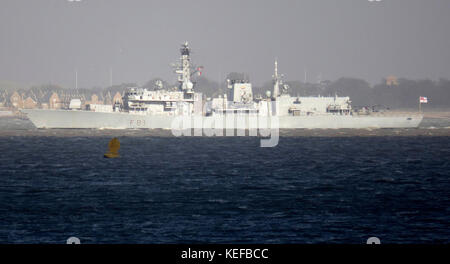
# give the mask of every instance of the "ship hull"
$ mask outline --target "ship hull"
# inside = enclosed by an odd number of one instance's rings
[[[180,117],[169,116],[137,115],[126,113],[110,113],[86,111],[26,109],[22,110],[37,128],[62,128],[85,129],[134,129],[138,128],[157,129],[171,129],[178,126],[174,125],[174,121],[180,123]],[[356,129],[371,128],[411,128],[418,127],[424,116],[415,114],[416,115],[374,115],[362,116],[354,115],[295,116],[283,116],[277,117],[277,124],[273,123],[272,128],[291,129],[329,129],[352,128]],[[204,124],[211,124],[213,117],[182,117],[192,123],[192,128],[205,128]],[[240,125],[234,120],[233,125],[237,128],[242,128],[246,129],[255,127],[250,124],[248,116],[243,118],[244,126]],[[202,122],[191,121],[196,119],[201,121]],[[224,121],[224,128],[227,123]],[[235,117],[238,119],[243,117]]]
[[[355,116],[347,115],[348,116],[333,115],[329,116],[306,116],[298,117],[292,116],[280,117],[280,128],[293,129],[297,128],[316,129],[333,129],[350,128],[354,129],[377,128],[414,128],[418,127],[424,117],[420,115],[410,116]]]

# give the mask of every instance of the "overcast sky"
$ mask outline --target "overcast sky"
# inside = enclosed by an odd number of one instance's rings
[[[180,44],[186,40],[190,42],[194,62],[205,67],[204,76],[215,81],[223,80],[227,73],[234,71],[247,73],[256,85],[271,79],[274,58],[278,58],[280,71],[286,74],[286,80],[303,80],[306,68],[308,81],[316,81],[319,74],[325,79],[334,80],[342,76],[362,78],[374,83],[391,74],[412,79],[450,77],[450,0],[384,0],[380,2],[370,2],[366,0],[254,0],[223,1],[207,0],[174,1],[166,0],[83,0],[79,2],[64,0],[0,0],[0,79],[30,84],[57,83],[69,88],[74,87],[74,71],[78,69],[79,87],[109,86],[109,71],[113,69],[113,83],[134,82],[141,84],[154,77],[161,77],[171,82],[176,80],[169,64],[178,60]]]

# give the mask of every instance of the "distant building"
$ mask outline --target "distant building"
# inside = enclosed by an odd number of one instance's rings
[[[91,96],[91,100],[86,102],[86,104],[103,104],[103,102],[99,100],[99,98],[96,94],[92,94]]]
[[[113,102],[114,104],[117,103],[123,104],[122,97],[120,93],[121,92],[117,92],[114,96],[113,98]]]
[[[386,85],[389,86],[398,86],[398,80],[396,76],[391,76],[393,75],[389,76],[386,79]]]
[[[70,102],[72,98],[72,97],[69,93],[65,93],[60,96],[61,107],[64,108],[68,108],[70,104]]]
[[[49,101],[49,109],[61,109],[62,107],[62,105],[59,97],[57,93],[55,92],[53,92],[49,98],[48,103]]]
[[[21,95],[16,91],[11,95],[10,100],[11,106],[15,108],[23,108],[23,99]]]
[[[37,107],[37,102],[29,96],[28,96],[23,103],[23,108],[28,109],[32,109]]]
[[[113,103],[113,97],[112,99],[111,94],[109,91],[105,94],[104,99],[104,104],[108,105],[112,105]]]
[[[98,96],[95,94],[94,93],[91,97],[91,100],[92,104],[98,103],[99,101],[98,100]]]
[[[3,91],[0,96],[0,107],[2,107],[6,106],[7,103],[6,100],[7,102],[6,97],[6,93],[7,92]]]

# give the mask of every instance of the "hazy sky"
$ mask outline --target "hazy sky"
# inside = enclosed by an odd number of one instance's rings
[[[158,76],[174,83],[175,77],[169,64],[178,60],[180,44],[186,40],[192,45],[194,62],[205,67],[204,76],[216,81],[224,79],[227,73],[234,71],[247,73],[256,85],[271,79],[274,58],[278,57],[280,71],[286,74],[286,80],[303,80],[306,67],[308,81],[316,81],[319,74],[325,79],[334,80],[343,76],[363,78],[373,83],[390,74],[412,79],[450,77],[450,0],[384,0],[380,2],[370,2],[366,0],[254,0],[223,1],[207,0],[174,1],[140,0],[83,0],[79,3],[65,0],[0,0],[0,79],[32,84],[53,82],[69,87],[74,87],[74,70],[78,69],[79,87],[109,86],[109,70],[113,68],[113,83],[134,82],[141,83]]]

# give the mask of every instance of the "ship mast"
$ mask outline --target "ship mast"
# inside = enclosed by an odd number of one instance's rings
[[[193,84],[190,78],[191,76],[190,52],[190,50],[187,40],[182,46],[180,50],[181,54],[181,64],[179,64],[175,71],[178,75],[179,89],[187,94],[192,94],[194,93],[193,88]]]
[[[277,101],[277,97],[282,96],[280,95],[286,94],[289,88],[289,85],[285,84],[284,85],[283,79],[284,75],[278,73],[278,63],[276,59],[275,61],[275,65],[273,79],[274,85],[273,89],[272,98]],[[280,89],[281,87],[281,91]]]
[[[275,66],[273,78],[274,84],[272,97],[276,99],[279,95],[280,94],[279,89],[279,88],[281,84],[281,76],[278,75],[278,64],[276,59],[275,62]]]

